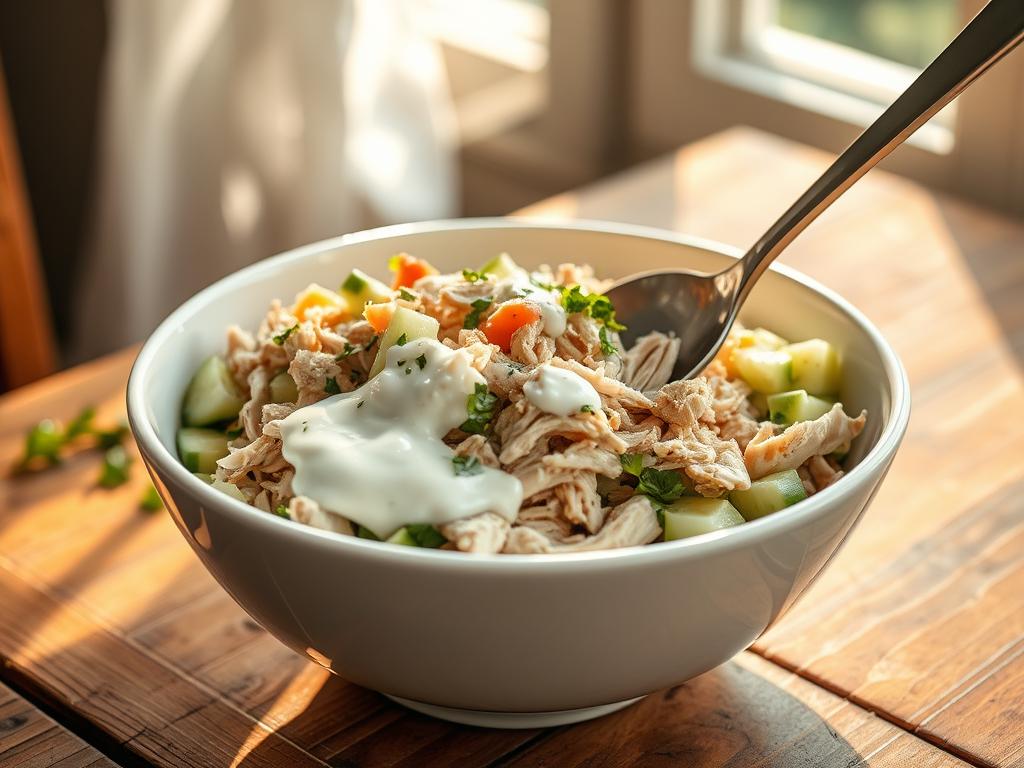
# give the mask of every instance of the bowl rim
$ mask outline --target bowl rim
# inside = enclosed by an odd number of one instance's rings
[[[878,485],[908,426],[910,408],[909,381],[899,357],[870,320],[839,294],[793,268],[776,263],[769,268],[823,296],[868,337],[879,354],[891,389],[889,418],[874,447],[837,483],[790,508],[742,525],[676,541],[614,549],[571,553],[488,555],[415,548],[360,539],[304,525],[257,510],[214,489],[190,473],[159,439],[148,415],[143,380],[167,339],[195,312],[239,282],[275,272],[288,263],[354,244],[407,235],[474,229],[529,229],[582,231],[661,241],[735,258],[743,254],[738,248],[712,240],[642,225],[580,219],[556,221],[525,217],[485,217],[437,220],[389,225],[339,236],[307,244],[267,258],[225,276],[192,296],[166,317],[142,345],[129,374],[126,396],[129,425],[146,459],[199,499],[205,509],[229,516],[242,525],[265,526],[271,535],[302,538],[307,544],[335,548],[339,555],[439,568],[444,570],[493,572],[502,569],[521,570],[527,563],[543,569],[578,569],[599,564],[624,566],[700,557],[739,548],[807,524],[854,495],[855,486]]]

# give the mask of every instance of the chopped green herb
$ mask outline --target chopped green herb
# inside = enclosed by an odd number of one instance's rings
[[[607,326],[602,325],[599,330],[599,338],[601,350],[605,357],[618,354],[618,350],[614,344],[609,339],[607,335]]]
[[[357,294],[361,293],[366,286],[366,281],[355,272],[354,271],[348,275],[341,287],[342,291],[351,292],[349,293]]]
[[[364,405],[365,401],[364,400],[360,400],[356,407],[358,409],[362,407]]]
[[[379,335],[375,334],[363,345],[363,351],[366,351],[373,347],[377,342],[379,338]]]
[[[404,346],[408,342],[407,333],[402,333],[395,342],[395,346]]]
[[[105,452],[98,484],[105,488],[115,488],[127,482],[129,477],[129,466],[132,461],[121,445],[114,445]]]
[[[285,519],[291,520],[292,519],[288,508],[282,504],[277,506],[274,510],[274,514]]]
[[[427,363],[426,355],[421,354],[415,361],[421,371],[424,369]]]
[[[529,279],[532,284],[543,290],[548,291],[552,291],[559,290],[559,286],[549,283],[540,280],[533,275],[531,275]]]
[[[157,511],[163,508],[163,503],[155,487],[149,482],[141,497],[139,503],[139,507],[143,510],[152,512]]]
[[[459,426],[462,431],[473,434],[481,434],[485,432],[498,407],[498,397],[489,392],[486,385],[477,383],[475,387],[475,391],[467,397],[467,408],[468,418]]]
[[[486,272],[478,271],[467,269],[462,269],[462,276],[467,282],[474,283],[486,279]]]
[[[308,421],[303,421],[302,424],[302,432],[306,432],[308,429]]]
[[[59,422],[52,419],[44,419],[30,429],[26,436],[25,444],[22,458],[19,463],[19,467],[24,468],[37,459],[45,460],[48,464],[53,465],[60,463],[60,457],[59,452],[65,441],[63,431]]]
[[[344,344],[343,351],[334,357],[336,361],[342,361],[360,349],[347,341]]]
[[[298,330],[298,324],[296,324],[291,327],[273,336],[272,341],[277,345],[281,346],[294,332]]]
[[[686,488],[679,473],[674,470],[658,470],[651,467],[643,469],[640,475],[640,481],[637,487],[637,492],[646,495],[655,505],[668,506],[685,494]]]
[[[437,548],[448,542],[447,540],[434,526],[427,524],[410,524],[405,528],[418,546],[426,548]]]
[[[109,430],[99,430],[93,432],[99,448],[105,450],[120,444],[128,433],[128,427],[123,424]]]
[[[592,406],[588,404],[581,405],[580,412],[583,413],[593,413],[594,411]]]
[[[336,378],[327,377],[325,381],[324,391],[329,395],[334,395],[339,394],[341,390]]]
[[[483,471],[483,466],[475,457],[459,456],[453,456],[452,461],[454,474],[458,476],[469,476],[479,474]]]
[[[417,301],[417,296],[404,288],[399,288],[399,294],[400,298],[407,301]]]
[[[620,455],[620,463],[624,472],[638,478],[643,470],[643,456],[640,454],[632,454],[626,453]]]
[[[561,292],[561,304],[568,314],[583,313],[588,315],[612,331],[621,331],[626,327],[616,321],[614,308],[611,302],[606,296],[599,294],[584,294],[579,284],[569,287],[562,287]]]
[[[382,541],[379,537],[370,530],[364,526],[358,524],[357,531],[357,536],[360,538],[376,541]]]
[[[86,406],[68,425],[65,431],[65,440],[69,441],[81,435],[91,432],[93,429],[92,423],[95,416],[95,408],[91,406]]]
[[[490,307],[493,301],[492,297],[485,297],[473,301],[471,305],[471,309],[464,319],[463,328],[468,329],[474,329],[478,327],[481,319],[481,314]]]

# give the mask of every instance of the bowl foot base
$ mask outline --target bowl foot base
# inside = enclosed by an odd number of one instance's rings
[[[467,725],[491,728],[518,729],[551,727],[581,722],[615,712],[630,705],[644,697],[640,697],[598,706],[567,710],[530,713],[498,712],[453,708],[429,704],[383,694],[393,701],[415,711],[441,719]]]

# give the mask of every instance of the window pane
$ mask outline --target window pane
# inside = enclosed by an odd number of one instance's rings
[[[821,38],[913,67],[924,68],[959,30],[959,0],[778,0],[778,24],[791,30]]]

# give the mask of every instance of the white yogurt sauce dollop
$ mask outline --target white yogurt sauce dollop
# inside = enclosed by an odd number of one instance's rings
[[[350,393],[337,395],[297,410],[281,422],[283,457],[295,468],[294,491],[386,538],[403,525],[418,523],[437,525],[491,510],[514,522],[522,500],[521,481],[502,471],[477,464],[474,474],[457,474],[453,450],[442,441],[444,435],[467,420],[467,397],[486,379],[470,365],[471,357],[465,350],[449,348],[434,339],[421,339],[388,349],[385,369],[365,385]]]
[[[596,412],[602,408],[599,394],[591,384],[577,374],[567,370],[542,364],[524,384],[523,389],[526,399],[540,410],[553,415],[566,416],[582,412],[588,407],[591,411]]]

